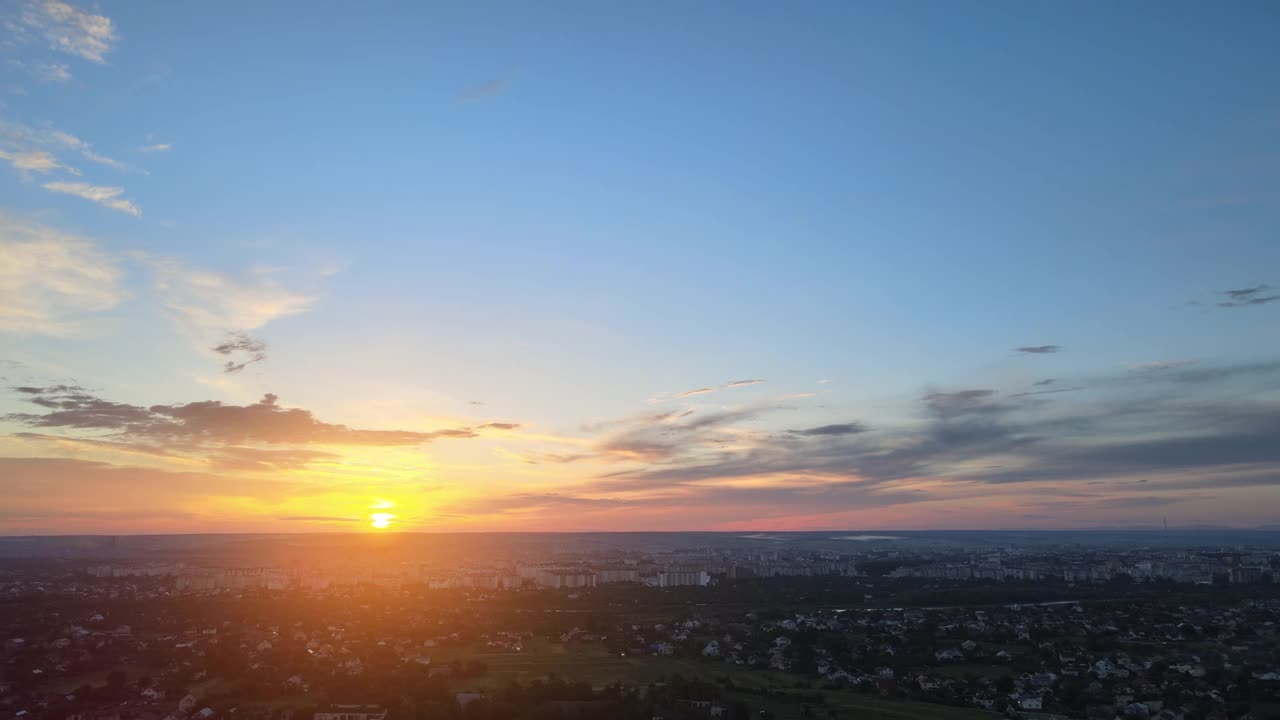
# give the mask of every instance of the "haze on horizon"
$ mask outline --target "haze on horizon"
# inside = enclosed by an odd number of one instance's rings
[[[521,3],[316,4],[14,0],[0,14],[0,534],[365,531],[1064,528],[1176,525],[1267,526],[1280,518],[1280,6],[1265,2],[911,4],[870,2],[635,4]]]

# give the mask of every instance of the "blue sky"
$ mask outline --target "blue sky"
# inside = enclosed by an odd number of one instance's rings
[[[9,461],[59,460],[77,481],[103,469],[236,476],[273,491],[210,516],[193,493],[135,513],[134,525],[289,530],[274,517],[359,515],[363,496],[401,498],[403,527],[555,528],[565,506],[585,508],[580,527],[650,527],[671,516],[683,527],[1020,526],[1043,517],[1063,527],[1137,520],[1095,512],[1121,501],[1202,522],[1260,524],[1280,503],[1274,486],[1259,480],[1214,489],[1210,478],[1280,469],[1280,458],[1240,451],[1240,462],[1080,465],[1073,478],[1040,476],[1072,446],[1212,436],[1238,449],[1239,413],[1193,428],[1183,407],[1247,409],[1266,439],[1280,386],[1277,294],[1280,236],[1280,12],[1272,3],[926,3],[460,4],[222,3],[215,5],[21,0],[4,11],[0,103],[4,240],[20,271],[5,279],[7,383],[43,389],[69,383],[138,408],[205,401],[252,408],[266,392],[331,424],[419,431],[502,422],[465,443],[396,445],[396,459],[329,447],[335,480],[308,463],[232,468],[215,457],[333,444],[310,439],[140,437],[137,427],[62,425],[32,417],[30,397],[12,392],[5,402]],[[129,527],[129,513],[36,498],[0,526],[30,532]],[[916,446],[963,420],[1019,440],[1015,445],[952,447],[889,472],[866,458]],[[1200,473],[1194,484],[1078,497],[1057,513],[1027,499],[1153,469]],[[227,374],[214,347],[235,332],[267,345],[266,358]],[[672,404],[687,410],[656,444],[642,423]],[[838,439],[786,432],[853,423],[861,428]],[[746,379],[766,381],[679,399],[680,392]],[[1019,483],[973,473],[994,466],[1023,468]],[[60,271],[39,279],[51,248],[68,248]],[[645,453],[610,453],[643,435]],[[678,479],[672,488],[649,483],[656,471]],[[1132,413],[1146,423],[1106,425]],[[621,473],[632,485],[600,484]]]

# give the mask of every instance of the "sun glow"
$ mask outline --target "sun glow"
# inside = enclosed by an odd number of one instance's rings
[[[371,526],[376,529],[388,529],[397,516],[393,514],[382,512],[372,513],[369,517]]]

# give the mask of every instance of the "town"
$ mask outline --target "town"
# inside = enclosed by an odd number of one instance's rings
[[[73,720],[229,720],[236,718],[343,720],[450,717],[515,717],[544,704],[549,717],[816,717],[975,718],[997,714],[1034,720],[1065,717],[1098,720],[1227,720],[1280,717],[1280,584],[1280,555],[1274,547],[1013,549],[887,539],[831,550],[827,539],[734,538],[705,547],[568,549],[537,558],[537,549],[509,547],[446,569],[424,560],[341,570],[341,564],[277,567],[123,557],[85,564],[78,556],[6,562],[0,584],[4,621],[0,710],[8,718]]]

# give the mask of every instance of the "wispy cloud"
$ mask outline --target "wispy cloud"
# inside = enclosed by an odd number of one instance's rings
[[[1269,285],[1263,284],[1252,287],[1228,290],[1222,292],[1228,299],[1217,304],[1221,307],[1239,307],[1263,305],[1280,300],[1280,293],[1267,294],[1267,291],[1274,289]]]
[[[43,39],[50,49],[79,57],[98,64],[105,63],[105,56],[113,47],[117,39],[113,23],[108,17],[87,12],[60,0],[27,0],[16,23],[10,22],[11,26],[23,39],[33,34]]]
[[[36,77],[43,82],[67,82],[72,78],[68,65],[60,63],[49,63],[36,66],[33,70]]]
[[[66,64],[58,63],[32,63],[17,58],[8,60],[7,64],[26,73],[38,82],[45,83],[61,83],[68,82],[72,76],[69,68]],[[6,22],[0,13],[0,29],[7,29],[12,30],[17,27],[12,20]]]
[[[1030,397],[1034,396],[1049,395],[1078,391],[1086,389],[1082,386],[1068,387],[1022,392],[1009,395],[1010,398]]]
[[[209,461],[212,468],[217,470],[264,471],[290,470],[303,468],[316,461],[336,461],[342,457],[338,454],[311,448],[269,449],[234,446],[224,448],[209,456]]]
[[[121,170],[129,169],[126,164],[97,152],[91,144],[72,134],[58,130],[48,130],[43,132],[37,131],[36,137],[46,143],[50,143],[74,150],[90,161],[101,164]]]
[[[125,172],[133,169],[127,164],[89,149],[85,148],[80,150],[81,154],[87,159],[93,162],[117,169]]]
[[[858,422],[849,422],[851,423],[832,424],[804,429],[794,430],[787,431],[791,434],[803,436],[831,436],[852,435],[862,433],[867,431],[866,426]]]
[[[122,274],[116,262],[90,239],[61,232],[50,227],[21,221],[8,214],[0,213],[0,253],[5,259],[0,265],[0,331],[61,336],[72,335],[82,330],[81,315],[111,309],[125,296],[120,284]]]
[[[49,191],[77,196],[111,209],[141,218],[142,212],[132,200],[121,197],[125,191],[123,187],[109,186],[101,186],[80,182],[55,181],[46,183],[42,186]]]
[[[1236,480],[1242,487],[1272,484],[1280,470],[1280,404],[1263,396],[1220,401],[1225,382],[1250,382],[1255,387],[1273,387],[1280,374],[1280,362],[1198,369],[1171,368],[1139,379],[1129,374],[1095,378],[1095,384],[1113,390],[1102,404],[1058,406],[1042,400],[1020,402],[987,388],[930,393],[920,398],[926,419],[923,424],[855,433],[805,436],[789,433],[758,436],[741,450],[711,454],[673,455],[640,458],[646,466],[611,473],[586,486],[592,492],[687,492],[711,482],[717,489],[733,478],[790,477],[820,475],[846,479],[858,499],[890,490],[914,479],[949,483],[952,492],[983,492],[982,486],[1053,482],[1055,498],[1071,492],[1064,483],[1150,475],[1161,480],[1140,486],[1147,489],[1211,487],[1223,477],[1251,473]],[[1171,472],[1189,477],[1175,482]]]
[[[458,95],[458,100],[462,102],[473,102],[486,98],[502,94],[508,87],[509,81],[505,79],[495,79],[480,85],[465,90]]]
[[[45,151],[11,152],[0,150],[0,159],[9,161],[12,167],[20,171],[46,174],[53,171],[61,169],[75,175],[81,175],[80,171],[59,161],[52,153]]]
[[[635,460],[647,462],[671,461],[705,452],[726,449],[740,435],[732,428],[736,424],[751,420],[776,409],[768,406],[754,406],[695,415],[689,411],[637,417],[622,423],[623,429],[600,440],[593,445],[596,458],[608,462]]]
[[[124,171],[133,169],[126,164],[96,151],[90,143],[73,134],[51,127],[34,127],[3,119],[0,123],[0,147],[14,153],[30,153],[40,151],[49,152],[61,150],[73,151],[90,161]]]
[[[1139,363],[1132,363],[1127,366],[1132,370],[1139,371],[1160,371],[1169,370],[1196,365],[1198,361],[1192,360],[1165,360],[1161,361],[1154,361]]]
[[[274,320],[306,312],[317,298],[313,295],[286,289],[275,283],[270,273],[252,272],[237,276],[192,268],[173,258],[158,258],[143,256],[152,270],[155,287],[162,301],[184,328],[199,338],[225,335],[227,331],[246,332],[255,330]]]
[[[556,510],[571,510],[575,508],[606,508],[623,507],[627,505],[626,501],[610,498],[596,498],[557,493],[517,493],[504,496],[474,498],[457,502],[445,508],[450,516],[481,514],[496,514]]]
[[[211,348],[213,352],[225,356],[234,356],[224,362],[223,373],[236,373],[242,370],[250,364],[263,361],[267,358],[267,346],[263,341],[254,337],[243,331],[229,332],[227,339]]]
[[[1048,378],[1033,383],[1033,386],[1042,387],[1051,385],[1055,383],[1057,379]]]
[[[1059,352],[1062,348],[1060,345],[1040,345],[1038,346],[1024,346],[1015,349],[1019,352],[1033,354],[1051,354]]]
[[[254,268],[240,273],[225,273],[192,267],[176,258],[155,256],[138,252],[132,255],[149,270],[155,295],[184,335],[199,349],[219,356],[224,374],[232,374],[266,358],[266,344],[253,333],[270,323],[309,311],[318,296],[315,287],[319,277],[313,272],[297,272],[284,268]],[[282,280],[305,289],[282,286]]]
[[[762,379],[746,379],[731,381],[718,386],[710,387],[703,387],[678,393],[670,397],[674,399],[680,399],[717,392],[723,390],[762,384],[766,381]],[[650,402],[661,400],[661,395],[657,398]]]

